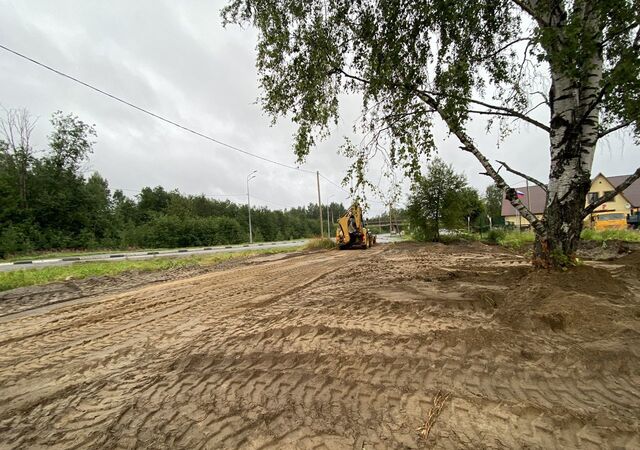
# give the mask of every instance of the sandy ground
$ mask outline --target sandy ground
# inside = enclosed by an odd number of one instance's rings
[[[640,448],[640,253],[632,253],[612,261],[588,263],[567,274],[531,270],[524,258],[485,245],[436,245],[399,244],[379,246],[367,251],[324,252],[257,259],[207,272],[147,280],[133,275],[129,285],[119,279],[119,289],[83,286],[68,294],[51,295],[45,290],[6,294],[0,306],[0,448],[8,448],[275,448]]]

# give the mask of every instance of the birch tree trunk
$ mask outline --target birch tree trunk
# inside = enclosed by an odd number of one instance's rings
[[[578,79],[566,74],[566,68],[563,70],[551,64],[551,73],[552,83],[550,91],[551,118],[550,123],[550,147],[551,158],[548,191],[544,222],[544,233],[537,233],[534,254],[537,263],[546,266],[564,265],[574,259],[583,226],[582,214],[585,207],[585,200],[591,185],[591,171],[598,138],[599,112],[597,105],[601,88],[603,66],[600,25],[597,15],[589,6],[585,5],[584,15],[586,35],[595,40],[596,45],[581,70],[581,75]]]

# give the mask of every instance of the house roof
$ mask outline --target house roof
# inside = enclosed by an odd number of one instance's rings
[[[627,188],[623,193],[624,196],[634,208],[640,207],[640,179],[638,179]],[[617,176],[606,177],[609,182],[616,188],[626,179],[627,179],[629,175],[623,175]]]
[[[543,189],[536,185],[532,185],[528,187],[516,187],[515,189],[520,192],[524,193],[524,197],[521,197],[521,200],[525,206],[528,206],[531,212],[535,214],[541,214],[544,212],[546,200],[546,193]],[[517,214],[516,210],[507,199],[503,197],[501,216],[512,216]]]
[[[543,214],[546,201],[546,194],[543,189],[536,185],[532,185],[528,187],[528,197],[526,187],[517,187],[515,189],[525,194],[521,199],[525,206],[528,206],[532,213],[537,214]],[[624,196],[634,208],[640,207],[640,178],[630,185],[623,193]],[[517,214],[515,209],[508,200],[503,197],[501,216],[513,216]],[[609,177],[603,176],[616,188],[625,180],[629,177],[629,175],[613,176]]]

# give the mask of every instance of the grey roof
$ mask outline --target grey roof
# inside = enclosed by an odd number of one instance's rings
[[[536,185],[533,185],[528,187],[529,195],[527,196],[527,187],[516,187],[515,189],[526,194],[521,200],[527,207],[530,203],[530,211],[535,214],[543,214],[546,201],[546,195],[543,189]],[[640,207],[640,178],[630,185],[623,193],[624,197],[629,201],[632,207],[636,208]],[[516,215],[516,211],[509,201],[503,198],[501,216],[511,216]],[[607,177],[603,175],[614,187],[618,186],[626,179],[631,175],[624,175]]]
[[[640,207],[640,179],[638,179],[622,192],[624,196],[630,203],[634,208]],[[618,187],[622,182],[631,175],[622,175],[620,176],[616,176],[606,177],[607,179],[614,187]]]
[[[541,214],[544,212],[546,200],[546,194],[543,189],[536,185],[532,185],[527,188],[525,187],[515,187],[516,190],[525,194],[521,199],[524,205],[529,207],[530,211],[535,214]],[[516,210],[506,198],[503,198],[501,216],[509,216],[516,215]]]

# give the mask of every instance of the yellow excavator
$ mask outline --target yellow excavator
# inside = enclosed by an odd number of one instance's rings
[[[365,249],[370,247],[376,243],[376,236],[371,233],[364,225],[362,214],[362,208],[358,205],[354,203],[338,221],[336,233],[336,242],[340,249],[355,248],[360,248]]]

